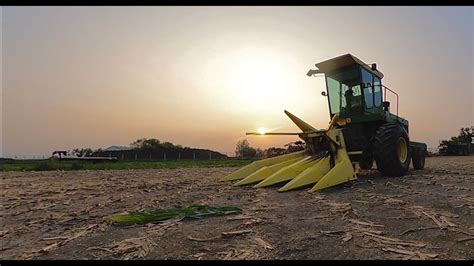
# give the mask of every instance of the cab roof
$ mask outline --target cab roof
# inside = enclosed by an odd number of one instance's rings
[[[325,73],[329,73],[335,70],[343,68],[348,66],[355,65],[359,65],[363,67],[368,71],[381,79],[384,77],[383,73],[377,70],[372,70],[372,68],[356,57],[348,53],[348,54],[343,55],[330,59],[321,62],[314,65],[320,70],[320,71]]]

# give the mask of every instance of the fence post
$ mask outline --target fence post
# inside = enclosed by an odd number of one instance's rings
[[[209,152],[209,160],[211,160],[211,152]]]
[[[122,153],[122,162],[124,159],[124,153]]]
[[[195,160],[195,152],[193,152],[193,160]]]
[[[135,160],[137,160],[137,153],[135,153]]]
[[[166,151],[164,154],[164,159],[166,162]]]
[[[180,160],[180,151],[178,154],[178,160]]]

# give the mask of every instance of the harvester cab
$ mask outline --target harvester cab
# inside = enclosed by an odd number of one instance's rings
[[[318,130],[289,112],[285,110],[285,114],[300,128],[301,132],[287,133],[269,132],[264,135],[298,135],[306,144],[306,150],[256,161],[223,178],[228,181],[238,180],[234,185],[242,185],[257,183],[254,187],[258,188],[272,185],[283,182],[288,182],[278,191],[285,191],[305,186],[312,185],[311,192],[343,183],[357,178],[356,164],[362,169],[371,169],[375,160],[378,169],[384,176],[401,176],[407,173],[411,160],[415,169],[423,169],[427,147],[425,143],[410,142],[408,121],[398,116],[398,94],[382,84],[383,74],[377,69],[376,64],[368,65],[351,54],[347,54],[315,64],[318,70],[309,70],[307,75],[324,74],[326,82],[326,91],[321,94],[327,97],[331,122],[326,129]],[[392,93],[396,98],[396,114],[391,113],[389,108],[390,104],[386,99],[387,93]],[[246,135],[262,135],[253,132]]]
[[[329,109],[331,117],[337,115],[341,118],[348,118],[358,121],[379,120],[386,116],[396,117],[390,114],[389,109],[390,103],[381,97],[383,96],[387,97],[387,93],[393,94],[397,100],[397,119],[407,125],[407,121],[398,116],[398,94],[382,84],[382,79],[384,76],[377,68],[376,64],[367,65],[357,58],[348,54],[315,64],[318,70],[309,70],[307,76],[324,73],[326,81],[326,91],[323,95],[328,96]]]

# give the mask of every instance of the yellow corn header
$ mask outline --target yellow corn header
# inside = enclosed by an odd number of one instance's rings
[[[313,184],[313,187],[308,191],[311,192],[340,184],[352,180],[356,179],[356,173],[346,150],[344,139],[341,128],[334,128],[336,124],[341,126],[345,125],[346,120],[338,117],[337,115],[333,117],[327,129],[323,130],[318,130],[289,112],[285,110],[285,114],[303,131],[300,133],[247,133],[247,135],[297,135],[306,142],[307,146],[306,150],[283,155],[271,158],[256,161],[223,178],[224,181],[238,181],[233,185],[237,186],[255,183],[254,188],[259,188],[268,186],[283,182],[288,182],[277,191],[281,192]]]

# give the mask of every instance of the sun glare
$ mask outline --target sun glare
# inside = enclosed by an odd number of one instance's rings
[[[279,57],[277,52],[261,49],[251,48],[231,50],[225,57],[226,61],[220,65],[229,65],[228,62],[232,62],[231,67],[227,68],[220,76],[219,82],[221,82],[226,100],[226,108],[234,110],[250,110],[257,113],[262,114],[266,112],[271,113],[276,110],[281,111],[292,96],[291,91],[291,75],[287,74],[288,63]],[[209,78],[214,78],[217,74],[213,71]],[[222,66],[214,68],[218,71],[222,71]],[[229,108],[230,103],[235,106],[235,108]]]
[[[257,132],[262,135],[263,135],[269,131],[265,128],[263,127],[259,127],[261,128],[258,128]]]

